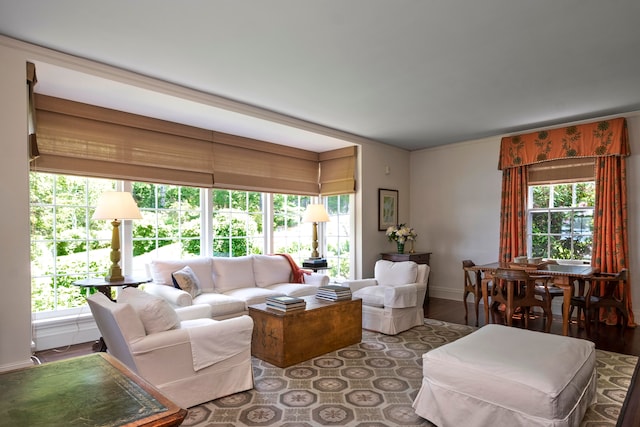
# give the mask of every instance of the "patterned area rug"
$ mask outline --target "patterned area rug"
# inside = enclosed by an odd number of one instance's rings
[[[429,319],[425,319],[425,324],[392,337],[364,330],[361,343],[282,369],[253,357],[254,389],[222,398],[191,408],[182,426],[197,427],[266,426],[299,427],[326,426],[379,427],[392,426],[434,426],[429,422],[416,415],[411,405],[421,385],[422,377],[422,354],[473,332],[477,328]],[[615,426],[638,357],[597,350],[598,403],[589,409],[581,426]]]

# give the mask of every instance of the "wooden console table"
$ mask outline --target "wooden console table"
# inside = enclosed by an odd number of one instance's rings
[[[249,306],[249,314],[254,321],[254,326],[251,345],[251,353],[256,357],[283,368],[359,342],[362,338],[362,300],[358,298],[335,302],[319,300],[315,296],[303,297],[307,303],[306,309],[286,312],[268,308],[265,303]]]
[[[173,403],[152,386],[116,359],[105,353],[95,353],[90,355],[77,357],[17,370],[0,373],[0,425],[13,426],[46,427],[138,426],[155,427],[168,427],[179,426],[185,418],[187,411]]]

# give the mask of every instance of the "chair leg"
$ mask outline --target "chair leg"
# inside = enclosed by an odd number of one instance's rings
[[[475,308],[475,314],[476,320],[475,325],[476,327],[479,326],[479,304],[481,297],[482,296],[475,295],[475,302],[474,300]]]
[[[467,298],[470,292],[466,290],[465,290],[463,298],[463,302],[465,314],[464,318],[465,320],[465,324],[468,324],[468,315]]]

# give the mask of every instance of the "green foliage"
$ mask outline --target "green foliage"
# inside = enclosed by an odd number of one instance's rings
[[[108,253],[113,229],[109,221],[92,221],[91,214],[101,193],[116,189],[116,181],[39,173],[30,173],[31,207],[30,214],[31,236],[32,306],[34,312],[57,310],[84,306],[86,295],[96,290],[74,286],[74,281],[106,273],[110,265]],[[179,243],[182,255],[201,255],[201,190],[196,188],[134,182],[131,191],[144,218],[132,222],[133,256],[140,256],[167,245]],[[262,253],[265,239],[264,222],[266,194],[252,192],[222,190],[212,190],[213,218],[213,256],[237,256]],[[311,252],[311,241],[305,237],[310,230],[299,222],[306,207],[311,201],[310,196],[274,195],[274,227],[288,243],[274,250],[278,252],[290,253],[302,260]],[[331,274],[337,277],[349,277],[348,238],[337,247],[327,248]],[[349,195],[328,197],[327,202],[330,216],[348,215]],[[91,253],[100,250],[99,254]]]
[[[532,207],[541,211],[532,212],[530,218],[532,249],[532,256],[556,259],[590,259],[591,255],[593,224],[593,212],[592,208],[595,204],[595,184],[591,182],[580,183],[538,186],[533,187],[532,196],[533,194]]]

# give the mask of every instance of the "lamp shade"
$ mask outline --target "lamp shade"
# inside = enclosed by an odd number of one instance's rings
[[[309,204],[307,207],[302,219],[302,222],[328,222],[329,218],[328,214],[322,204]]]
[[[142,216],[138,207],[130,192],[123,192],[109,191],[102,194],[98,201],[97,206],[92,218],[99,220],[119,220],[142,219]]]

